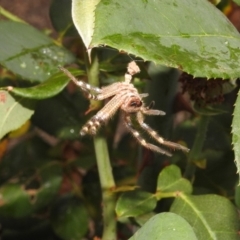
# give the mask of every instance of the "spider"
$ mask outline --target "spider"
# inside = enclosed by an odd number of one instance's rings
[[[83,136],[87,134],[96,135],[98,129],[110,119],[119,109],[123,112],[124,116],[124,121],[127,128],[141,145],[153,151],[169,156],[173,155],[170,152],[158,146],[152,144],[148,142],[142,137],[140,132],[135,129],[132,122],[132,117],[134,115],[140,127],[158,143],[173,149],[179,149],[188,152],[189,149],[179,144],[168,141],[164,139],[155,131],[144,122],[144,115],[165,115],[165,112],[158,110],[151,109],[145,106],[143,102],[143,98],[149,96],[146,93],[140,94],[131,82],[132,76],[140,71],[140,70],[136,63],[133,61],[128,64],[127,71],[124,82],[117,82],[105,87],[100,88],[92,86],[90,84],[80,81],[73,76],[67,69],[60,67],[60,70],[64,72],[76,85],[80,87],[82,91],[86,93],[89,99],[100,100],[111,98],[106,105],[93,116],[81,129],[80,134]]]

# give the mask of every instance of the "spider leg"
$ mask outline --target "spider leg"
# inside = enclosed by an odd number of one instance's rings
[[[141,145],[155,152],[157,152],[161,154],[164,154],[170,157],[172,154],[166,150],[154,145],[147,142],[146,141],[136,129],[134,129],[131,119],[132,118],[128,115],[125,115],[125,123],[127,128],[132,134]]]
[[[179,144],[169,141],[167,141],[163,138],[154,130],[145,123],[144,123],[143,119],[144,120],[143,114],[140,112],[138,112],[137,115],[137,120],[142,128],[152,137],[159,143],[168,147],[175,149],[179,149],[186,152],[189,152],[189,149]]]
[[[143,114],[150,115],[163,115],[167,114],[163,111],[154,109],[149,109],[144,107],[143,109],[142,107],[142,110]]]
[[[97,114],[90,119],[82,128],[79,134],[83,136],[87,134],[94,135],[96,134],[98,129],[105,123],[114,115],[125,100],[127,96],[124,94],[120,95],[117,95],[110,100],[101,110],[97,112]]]
[[[125,75],[125,81],[126,83],[130,83],[132,79],[132,76],[139,72],[140,72],[140,70],[138,66],[135,61],[133,61],[129,63],[127,69],[127,73]]]
[[[80,135],[83,136],[87,134],[94,135],[98,132],[97,131],[101,126],[104,122],[101,118],[96,115],[92,117],[82,128],[80,132]]]
[[[151,102],[149,106],[147,107],[143,105],[141,109],[141,112],[146,115],[164,115],[167,114],[163,111],[154,109],[151,109],[151,106],[154,105],[154,102]],[[143,95],[145,94],[141,94],[139,95]]]
[[[97,87],[92,86],[89,84],[82,81],[80,81],[66,69],[63,67],[59,67],[60,70],[72,80],[75,84],[81,88],[81,90],[88,94],[87,98],[88,97],[90,99],[96,99],[98,94],[102,93],[102,89],[101,89]],[[91,93],[92,91],[93,93],[93,94]]]
[[[142,98],[148,97],[150,95],[147,93],[142,93],[138,95]]]
[[[66,69],[63,67],[59,67],[59,69],[65,73],[75,84],[81,88],[81,90],[88,94],[87,97],[87,98],[95,100],[103,100],[113,96],[117,94],[121,91],[128,89],[133,89],[134,87],[128,83],[122,82],[120,82],[114,83],[109,86],[108,86],[101,88],[95,87],[89,84],[82,81],[80,81],[74,76]]]
[[[140,70],[136,63],[133,61],[129,63],[127,68],[127,72],[125,75],[125,80],[124,82],[120,82],[114,83],[101,89],[103,91],[98,95],[96,96],[96,100],[102,100],[108,98],[117,94],[122,91],[127,90],[131,90],[129,89],[136,91],[136,90],[132,84],[130,83],[132,79],[132,75],[136,74],[136,73],[140,72]],[[147,94],[140,94],[140,96],[141,98],[146,97],[149,95]]]
[[[129,63],[127,68],[127,72],[131,75],[135,75],[136,73],[140,72],[140,68],[138,66],[135,61],[133,61]]]
[[[113,96],[119,94],[119,93],[129,89],[131,90],[135,88],[130,84],[127,84],[123,82],[117,82],[115,83],[114,83],[109,86],[103,87],[101,90],[103,91],[98,95],[96,96],[96,100],[102,100]]]

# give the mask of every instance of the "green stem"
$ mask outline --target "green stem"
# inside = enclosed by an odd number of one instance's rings
[[[115,188],[115,184],[112,173],[106,140],[105,138],[98,136],[97,135],[94,139],[94,143],[96,154],[99,173],[101,187],[102,189],[102,196],[103,204],[102,202],[103,210],[103,231],[102,240],[115,240],[116,238],[116,217],[115,212],[116,198],[115,194],[111,191],[111,189]]]
[[[169,198],[176,197],[177,193],[175,192],[157,192],[155,195],[158,200],[165,198]]]
[[[19,18],[6,10],[0,6],[0,15],[2,15],[8,19],[13,20],[11,21],[19,22],[27,24],[25,21]]]
[[[107,143],[105,138],[99,135],[94,137],[94,145],[98,168],[102,192],[103,220],[103,231],[102,240],[116,240],[116,218],[115,211],[116,199],[116,195],[111,190],[115,188],[115,184],[112,172],[108,150]],[[86,62],[88,62],[87,66],[88,78],[90,84],[95,86],[99,85],[98,77],[99,69],[97,56],[93,52],[92,57],[92,64],[89,63],[86,56]]]
[[[197,133],[192,147],[191,150],[188,155],[188,161],[184,175],[185,178],[192,180],[194,177],[194,176],[196,169],[196,165],[194,162],[195,160],[199,160],[201,158],[203,145],[206,138],[206,135],[209,123],[209,116],[201,115],[199,121],[197,131]]]

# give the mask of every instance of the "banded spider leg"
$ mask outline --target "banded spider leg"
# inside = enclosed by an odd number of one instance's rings
[[[144,116],[142,112],[138,112],[136,115],[137,122],[139,123],[140,127],[158,143],[173,149],[178,149],[187,152],[189,151],[189,149],[182,145],[172,142],[166,140],[160,136],[157,132],[147,125],[144,121]],[[144,146],[156,152],[158,152],[164,154],[168,156],[172,156],[172,154],[168,151],[145,141],[145,140],[137,130],[133,128],[130,116],[126,116],[126,123],[128,128],[132,133],[135,138]],[[157,110],[151,110],[145,109],[143,110],[146,115],[163,115],[163,112],[158,113],[156,112],[151,112]]]
[[[83,126],[80,132],[81,135],[87,135],[85,134],[95,135],[100,126],[107,122],[111,118],[130,95],[138,95],[138,93],[134,86],[130,82],[133,76],[129,73],[125,73],[125,82],[120,82],[114,83],[108,86],[101,88],[94,87],[86,83],[75,78],[66,68],[60,67],[60,71],[61,69],[76,85],[80,87],[83,92],[87,93],[87,98],[95,100],[103,100],[112,97],[112,99],[94,116]],[[135,72],[139,72],[139,67],[137,71],[131,68],[132,64],[129,64],[128,71],[132,73]],[[140,94],[139,96],[143,98],[149,94]]]
[[[87,96],[89,99],[100,100],[111,98],[102,109],[98,111],[96,115],[91,118],[82,128],[80,132],[81,135],[87,135],[85,134],[95,135],[100,126],[104,124],[119,110],[123,112],[125,116],[125,124],[127,128],[133,135],[141,145],[154,151],[169,156],[173,155],[170,152],[160,147],[147,142],[141,135],[134,127],[132,121],[131,116],[135,116],[137,121],[142,129],[158,143],[171,148],[175,149],[179,149],[187,152],[189,149],[179,144],[164,140],[160,135],[146,124],[144,121],[144,115],[164,115],[165,113],[159,110],[150,109],[144,106],[143,98],[149,95],[145,93],[139,95],[138,91],[131,82],[132,76],[140,71],[140,70],[134,61],[128,64],[127,72],[125,75],[125,82],[120,82],[114,83],[108,86],[100,88],[92,86],[84,82],[77,80],[69,71],[64,68],[60,68],[74,83],[80,87],[83,92],[87,93]]]

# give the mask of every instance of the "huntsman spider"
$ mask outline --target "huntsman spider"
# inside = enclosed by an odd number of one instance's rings
[[[137,121],[142,129],[158,143],[173,149],[180,149],[188,153],[189,149],[179,144],[172,142],[168,141],[163,138],[155,131],[144,122],[144,115],[165,115],[165,112],[158,110],[150,109],[144,105],[143,98],[149,96],[146,93],[140,94],[131,82],[132,76],[140,71],[140,70],[136,63],[133,61],[128,64],[127,71],[124,82],[117,82],[105,87],[100,88],[92,86],[90,84],[80,81],[73,76],[67,69],[60,67],[60,70],[64,72],[76,85],[80,87],[83,92],[87,93],[88,99],[98,100],[100,101],[106,99],[111,98],[102,109],[97,112],[81,129],[80,134],[83,136],[87,134],[92,135],[96,135],[98,129],[103,125],[119,110],[123,112],[124,116],[124,122],[127,128],[141,145],[153,151],[169,156],[173,155],[170,152],[158,146],[152,144],[148,142],[142,137],[140,132],[135,129],[132,122],[133,115]]]

